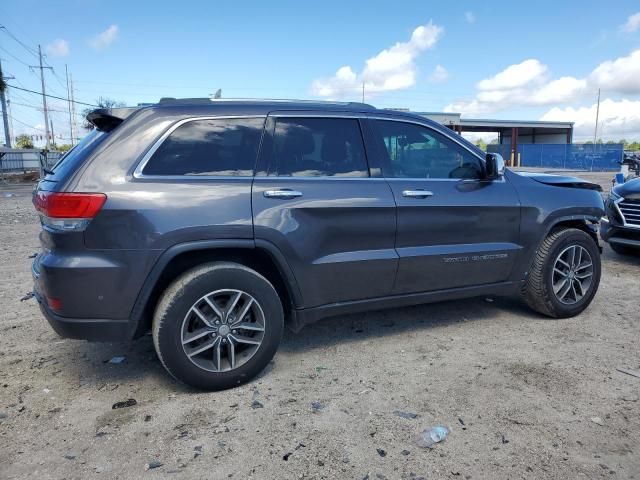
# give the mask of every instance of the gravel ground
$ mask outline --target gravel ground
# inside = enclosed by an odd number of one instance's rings
[[[638,297],[640,257],[620,257],[605,246],[601,288],[591,307],[578,318],[557,321],[539,317],[513,299],[475,299],[333,318],[308,327],[298,334],[286,334],[278,354],[264,373],[248,385],[220,393],[199,393],[171,380],[156,358],[150,335],[130,344],[95,344],[58,338],[41,315],[34,300],[19,301],[31,288],[29,256],[38,250],[38,224],[29,199],[29,187],[0,187],[0,418],[0,478],[337,478],[369,479],[466,478],[640,478],[640,379],[616,371],[617,366],[640,370]],[[447,439],[430,450],[417,447],[415,437],[421,430],[440,424],[452,430]],[[114,410],[112,404],[134,398],[136,405]],[[611,174],[590,176],[607,186]],[[123,363],[107,363],[113,356],[125,356]]]

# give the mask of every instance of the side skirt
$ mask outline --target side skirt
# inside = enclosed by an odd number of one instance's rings
[[[291,318],[287,323],[289,328],[295,332],[299,332],[303,327],[328,317],[377,310],[432,303],[443,301],[489,295],[509,296],[518,294],[524,281],[506,282],[428,292],[389,296],[371,299],[337,303],[304,309],[294,309],[291,313]]]

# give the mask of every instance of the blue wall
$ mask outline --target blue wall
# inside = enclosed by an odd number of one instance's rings
[[[561,168],[568,169],[602,171],[618,171],[622,160],[624,145],[620,144],[519,144],[518,151],[520,158],[521,166],[526,167]],[[486,147],[488,152],[500,153],[508,163],[510,156],[510,146],[490,144]]]

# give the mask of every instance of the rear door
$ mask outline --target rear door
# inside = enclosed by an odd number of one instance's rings
[[[391,291],[397,266],[397,255],[394,248],[396,213],[394,198],[386,181],[370,174],[361,130],[361,123],[357,115],[324,115],[296,112],[295,114],[275,113],[268,118],[257,174],[254,180],[252,195],[253,216],[256,241],[266,241],[276,246],[289,263],[299,285],[305,308],[344,301],[364,299],[388,295]]]
[[[393,293],[402,294],[502,282],[507,280],[520,249],[519,240],[520,206],[515,189],[503,178],[492,180],[484,179],[484,161],[451,137],[421,123],[387,118],[373,118],[368,121],[368,130],[384,175],[388,180],[398,207],[396,249],[399,256],[399,266]]]

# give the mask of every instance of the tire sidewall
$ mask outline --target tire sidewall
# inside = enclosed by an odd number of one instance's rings
[[[159,355],[167,370],[178,380],[198,388],[209,390],[217,390],[235,387],[251,379],[266,367],[275,354],[282,336],[284,323],[282,305],[275,289],[266,279],[256,272],[238,264],[212,264],[194,269],[182,275],[173,286],[178,288],[169,288],[166,292],[173,292],[172,298],[168,299],[168,304],[160,305],[154,318],[154,338]],[[241,290],[249,294],[260,304],[265,318],[265,332],[261,345],[252,357],[244,364],[229,372],[209,372],[198,367],[190,361],[183,349],[181,332],[184,319],[190,309],[197,300],[210,293],[221,289],[234,289]]]
[[[601,268],[600,253],[598,247],[592,238],[586,233],[579,230],[569,230],[557,240],[550,250],[548,258],[544,265],[543,272],[544,285],[547,292],[547,296],[558,318],[571,317],[579,314],[590,304],[598,289],[601,275]],[[592,282],[588,294],[575,304],[568,305],[563,303],[558,300],[553,290],[552,273],[556,260],[561,252],[572,245],[579,245],[585,248],[589,253],[591,257],[593,265],[593,273]]]

